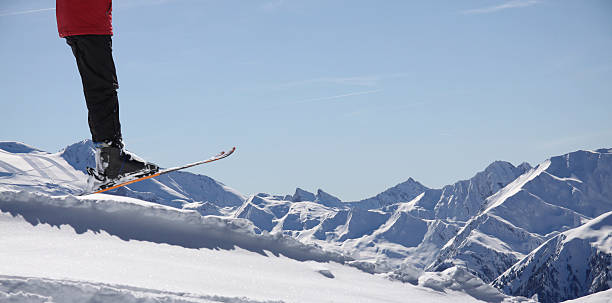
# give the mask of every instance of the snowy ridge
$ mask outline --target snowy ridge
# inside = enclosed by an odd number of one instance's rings
[[[434,209],[436,218],[448,218],[465,221],[475,215],[482,209],[485,199],[497,192],[511,182],[531,168],[529,164],[524,163],[516,167],[510,163],[502,161],[496,161],[488,166],[484,171],[478,173],[472,178],[468,180],[458,182],[450,186],[444,186],[442,196],[436,204]]]
[[[451,185],[444,186],[442,189],[429,189],[410,202],[408,211],[419,217],[426,219],[450,219],[456,221],[466,221],[480,211],[485,203],[485,199],[495,193],[531,168],[529,164],[524,163],[516,167],[510,163],[502,161],[496,161],[470,179],[459,181]]]

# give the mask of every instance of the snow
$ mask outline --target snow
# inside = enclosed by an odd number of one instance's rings
[[[576,239],[582,239],[587,241],[600,250],[609,254],[612,254],[612,212],[608,212],[594,219],[579,227],[563,233],[565,237],[564,243],[568,243]]]
[[[610,290],[603,291],[593,294],[576,299],[563,301],[565,303],[611,303],[612,301],[612,289],[608,289]]]
[[[11,297],[62,296],[66,294],[100,295],[107,293],[123,298],[136,295],[132,292],[122,293],[125,287],[103,288],[100,284],[125,285],[158,291],[143,291],[148,296],[172,296],[186,292],[207,301],[207,296],[242,297],[260,301],[275,300],[298,303],[306,298],[312,302],[401,302],[408,296],[424,302],[476,301],[469,296],[455,291],[445,294],[367,273],[332,260],[342,261],[338,255],[323,252],[313,247],[309,249],[296,241],[271,235],[256,235],[246,221],[239,219],[227,219],[211,216],[204,217],[192,211],[180,210],[139,200],[108,195],[97,195],[89,198],[55,197],[39,193],[3,190],[0,195],[0,234],[3,244],[0,248],[0,267],[2,271],[2,285],[11,285],[10,276],[33,280],[24,287],[30,291],[20,292],[11,287],[0,288],[6,294],[8,289]],[[61,285],[56,293],[48,290],[48,285]],[[72,291],[68,282],[75,284]],[[299,248],[292,252],[291,247]]]
[[[416,218],[409,214],[404,212],[398,211],[378,229],[373,234],[376,238],[386,240],[403,245],[405,247],[416,247],[422,242],[428,230],[428,226],[426,221],[418,218]]]
[[[27,222],[34,224],[45,223],[57,226],[68,224],[79,233],[89,230],[103,230],[124,240],[137,240],[171,244],[192,248],[229,248],[236,246],[262,254],[265,249],[277,255],[282,254],[300,260],[315,260],[344,262],[346,258],[337,254],[325,252],[314,246],[303,244],[291,238],[280,235],[262,235],[255,237],[254,226],[247,220],[210,216],[202,216],[197,212],[177,209],[131,198],[100,194],[92,195],[85,198],[68,196],[52,197],[44,194],[13,191],[0,191],[0,210],[16,215],[22,215]]]
[[[57,153],[49,153],[15,142],[0,142],[0,185],[4,188],[42,192],[54,195],[78,195],[84,191],[86,184],[86,167],[95,167],[93,146],[90,140],[85,140],[68,146]],[[167,174],[151,180],[142,181],[114,191],[112,195],[127,196],[180,208],[185,204],[197,202],[212,202],[204,214],[215,213],[225,213],[224,208],[239,206],[245,201],[245,197],[237,191],[209,177],[180,171]],[[20,153],[9,152],[16,150]]]
[[[549,269],[558,270],[569,267],[593,273],[580,288],[583,295],[612,286],[606,261],[612,246],[610,221],[599,216],[612,210],[612,154],[609,149],[576,152],[552,158],[533,168],[527,162],[516,167],[507,162],[496,161],[473,177],[438,189],[430,189],[411,178],[371,198],[353,202],[344,202],[319,188],[315,194],[299,188],[291,195],[271,195],[263,193],[246,197],[236,190],[210,177],[183,172],[174,173],[105,194],[78,197],[84,188],[85,166],[94,166],[91,142],[86,140],[72,145],[54,154],[17,142],[0,142],[0,301],[33,302],[67,302],[69,297],[132,302],[380,302],[402,302],[408,297],[417,301],[448,301],[525,302],[525,298],[504,295],[487,284],[520,264],[552,239],[563,254],[558,256],[550,249],[543,256],[557,256]],[[530,277],[513,274],[511,285],[527,284]],[[508,294],[518,294],[495,283]]]
[[[532,169],[527,173],[522,175],[487,199],[489,201],[495,201],[489,203],[485,211],[486,212],[502,204],[505,200],[514,195],[517,194],[526,183],[532,180],[539,175],[544,171],[550,166],[550,162],[551,161],[547,160],[539,165],[534,169]]]
[[[454,264],[460,264],[467,267],[480,278],[487,282],[491,282],[539,245],[563,232],[580,226],[597,216],[612,210],[612,154],[587,151],[578,151],[561,156],[553,157],[522,175],[486,199],[486,205],[480,213],[470,219],[454,238],[442,248],[436,260],[426,267],[427,270],[443,270]],[[482,243],[482,234],[487,235],[488,243]]]
[[[440,272],[427,272],[419,277],[418,284],[422,286],[431,288],[435,290],[442,291],[450,289],[467,293],[480,300],[487,302],[536,302],[527,298],[515,297],[513,298],[503,294],[493,287],[487,284],[463,268],[459,267],[452,267]]]
[[[435,205],[436,218],[451,218],[457,220],[467,220],[479,212],[482,208],[486,198],[497,192],[506,185],[514,180],[525,172],[526,169],[531,167],[527,164],[522,167],[514,167],[511,163],[500,161],[496,161],[488,166],[484,171],[478,173],[470,179],[457,182],[451,186],[446,186],[443,188],[442,197]]]
[[[526,296],[537,295],[542,302],[553,302],[580,297],[610,288],[612,284],[612,210],[594,219],[583,225],[560,234],[546,242],[510,268],[494,281],[493,285],[503,290],[507,293]]]
[[[411,178],[408,179],[408,180],[384,191],[374,197],[350,203],[355,207],[359,207],[367,209],[373,209],[400,202],[407,202],[411,200],[428,189],[428,188]]]
[[[0,302],[26,302],[31,303],[38,302],[42,303],[53,302],[135,302],[157,302],[182,303],[195,302],[204,303],[225,302],[236,303],[265,302],[250,300],[246,298],[198,295],[186,293],[177,293],[120,285],[80,281],[9,276],[0,276]],[[264,301],[270,303],[279,301]]]
[[[0,186],[7,188],[20,189],[29,191],[44,192],[56,195],[69,193],[73,194],[81,192],[86,184],[86,178],[84,173],[73,169],[59,154],[50,154],[26,145],[14,142],[0,142]]]

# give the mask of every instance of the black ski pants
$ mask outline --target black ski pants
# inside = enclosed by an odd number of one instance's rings
[[[66,41],[71,47],[76,60],[82,83],[88,111],[88,121],[93,142],[121,142],[121,129],[119,119],[119,109],[117,92],[118,84],[115,66],[112,54],[112,41],[110,35],[79,35],[66,37]]]

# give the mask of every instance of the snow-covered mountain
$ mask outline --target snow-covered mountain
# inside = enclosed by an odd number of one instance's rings
[[[132,198],[102,194],[96,194],[83,197],[0,188],[0,302],[277,302],[404,302],[407,297],[422,302],[477,302],[483,298],[495,298],[497,302],[523,302],[527,299],[509,297],[472,281],[451,282],[443,279],[448,285],[435,290],[428,286],[419,286],[392,280],[384,275],[373,275],[351,266],[351,259],[317,246],[304,244],[288,236],[255,233],[253,224],[248,220],[216,216],[203,216],[196,211],[178,209]]]
[[[492,281],[521,259],[547,240],[562,232],[579,226],[602,213],[612,210],[612,150],[603,149],[595,151],[579,151],[549,159],[528,172],[522,175],[487,199],[485,208],[481,213],[469,220],[456,236],[443,247],[436,261],[429,266],[428,270],[442,270],[454,265],[463,265],[486,282]]]
[[[412,179],[375,197],[356,202],[346,202],[320,206],[315,204],[315,195],[298,188],[301,203],[291,203],[279,197],[262,194],[252,197],[250,203],[256,202],[254,207],[248,205],[238,214],[269,231],[291,235],[307,243],[314,243],[356,258],[373,271],[393,271],[402,277],[401,269],[406,264],[419,268],[441,271],[457,265],[468,270],[486,282],[490,282],[547,240],[563,231],[580,226],[601,213],[612,210],[612,170],[610,149],[593,151],[580,151],[549,159],[534,169],[527,162],[516,167],[506,162],[496,161],[472,178],[438,189],[428,189]],[[414,281],[415,274],[408,274],[407,281]],[[313,202],[304,205],[305,197]]]
[[[515,295],[530,296],[538,294],[540,301],[554,302],[611,288],[605,271],[606,249],[589,253],[602,258],[578,268],[590,272],[594,278],[571,284],[573,295],[554,293],[550,285],[543,282],[535,292],[533,279],[552,278],[565,266],[571,266],[564,256],[590,256],[585,248],[593,243],[592,238],[574,236],[585,240],[584,250],[566,248],[566,234],[592,223],[602,233],[609,232],[607,219],[595,224],[596,217],[612,210],[612,150],[580,151],[552,158],[534,168],[526,163],[517,166],[498,160],[470,178],[436,189],[429,188],[411,178],[372,197],[358,201],[343,201],[320,189],[313,193],[298,187],[292,195],[273,195],[262,193],[246,197],[235,190],[206,176],[180,172],[132,185],[108,195],[74,198],[84,189],[85,167],[94,165],[91,141],[82,141],[53,154],[16,142],[0,142],[0,211],[37,226],[41,223],[59,227],[66,223],[79,234],[102,231],[120,239],[141,241],[192,249],[219,249],[203,243],[210,241],[228,249],[233,245],[260,255],[281,255],[300,262],[333,262],[379,276],[449,293],[460,292],[487,302],[526,301]],[[0,268],[0,298],[16,295],[6,291],[25,280],[41,286],[32,295],[41,297],[40,290],[51,285],[67,286],[77,296],[93,289],[104,289],[118,296],[174,297],[186,288],[167,289],[156,284],[138,284],[139,290],[131,292],[129,280],[99,280],[78,276],[75,283],[65,280],[75,273],[60,276],[41,276],[39,272],[17,271],[12,277]],[[558,255],[550,248],[529,262],[524,261],[554,241],[569,253]],[[295,301],[298,297],[275,296],[249,296],[250,301],[277,299]],[[327,267],[316,272],[328,280],[338,276]],[[197,292],[193,297],[202,302],[215,301],[208,293]],[[541,268],[541,275],[533,277],[529,268]],[[485,284],[494,281],[492,285],[515,297],[510,297]],[[232,301],[227,291],[217,301]],[[400,297],[391,296],[390,302]]]
[[[528,164],[524,163],[517,167],[507,162],[498,161],[493,163],[473,177],[439,189],[430,189],[411,178],[404,182],[388,189],[373,197],[353,202],[343,202],[319,189],[316,195],[298,187],[293,195],[271,195],[262,193],[251,197],[237,210],[234,216],[249,219],[262,231],[287,234],[297,238],[306,243],[313,243],[352,256],[374,271],[384,272],[401,270],[406,262],[420,270],[435,260],[439,250],[464,226],[465,220],[482,209],[486,198],[531,168]]]
[[[372,209],[381,208],[385,206],[410,201],[429,188],[410,178],[408,180],[388,189],[373,197],[351,203],[353,207],[358,207],[366,209]]]
[[[540,302],[558,302],[588,295],[608,289],[612,286],[612,211],[603,214],[581,226],[562,233],[549,240],[514,265],[495,280],[492,284],[506,293],[528,297],[536,295]]]

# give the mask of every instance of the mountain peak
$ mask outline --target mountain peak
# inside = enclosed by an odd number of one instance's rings
[[[371,208],[377,208],[397,203],[410,201],[422,193],[429,189],[417,181],[410,177],[409,179],[386,190],[373,197],[356,202],[360,207]]]
[[[514,165],[509,162],[505,161],[497,160],[488,165],[485,169],[484,172],[496,172],[504,170],[512,169],[516,168]]]
[[[424,189],[428,189],[427,187],[423,185],[419,182],[411,177],[410,176],[407,180],[401,183],[400,183],[393,187],[391,188],[399,188],[397,187],[405,188],[409,187],[418,188],[418,190]]]
[[[316,198],[316,202],[329,206],[337,205],[341,203],[342,203],[340,199],[328,193],[327,193],[321,189],[317,190]]]
[[[411,177],[410,177],[404,182],[402,183],[412,183],[417,184],[422,186],[421,183],[420,183]]]
[[[524,162],[522,163],[518,166],[516,167],[519,169],[524,173],[528,171],[533,168],[528,162]]]
[[[316,195],[308,191],[302,189],[298,187],[292,197],[292,201],[295,202],[311,201],[315,201],[316,199]]]

